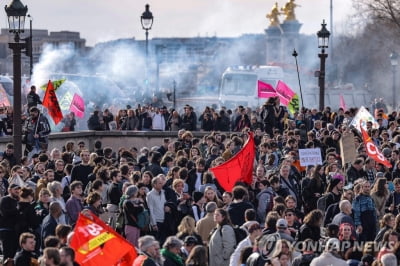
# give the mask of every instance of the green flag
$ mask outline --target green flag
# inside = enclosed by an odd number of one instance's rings
[[[53,86],[55,91],[67,80],[65,78],[63,79],[52,81]],[[41,89],[46,90],[48,84],[47,83],[41,86],[40,87]]]
[[[298,111],[299,111],[299,98],[297,94],[294,94],[294,95],[290,101],[288,105],[288,109],[291,114],[293,114]]]

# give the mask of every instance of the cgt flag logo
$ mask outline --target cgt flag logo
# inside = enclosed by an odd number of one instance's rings
[[[360,127],[363,139],[364,145],[366,146],[366,150],[369,157],[370,157],[377,162],[382,164],[390,168],[392,167],[391,163],[389,162],[379,150],[377,146],[373,143],[371,138],[361,125]]]

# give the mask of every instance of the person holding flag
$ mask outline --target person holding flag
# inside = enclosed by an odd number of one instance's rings
[[[26,156],[31,152],[35,153],[39,153],[42,151],[46,151],[48,146],[48,137],[51,131],[50,125],[47,118],[40,114],[40,110],[34,106],[30,108],[29,113],[30,116],[25,120],[22,131],[23,134],[22,141],[25,145],[26,144],[24,153]]]

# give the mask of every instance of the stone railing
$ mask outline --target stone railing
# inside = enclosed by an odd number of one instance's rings
[[[49,151],[54,148],[59,148],[60,150],[67,141],[74,141],[77,148],[77,143],[82,140],[84,141],[89,150],[93,150],[95,141],[99,139],[102,143],[102,147],[110,147],[116,152],[120,147],[124,147],[128,148],[135,147],[139,149],[142,147],[146,147],[150,148],[154,146],[158,146],[162,144],[162,140],[167,137],[173,140],[177,139],[177,132],[172,132],[168,131],[164,132],[158,131],[151,131],[147,132],[143,131],[88,131],[53,133],[49,136]],[[0,137],[0,151],[4,151],[7,143],[12,142],[12,137],[6,136],[8,137]],[[202,137],[209,132],[192,132],[195,137],[203,138]]]

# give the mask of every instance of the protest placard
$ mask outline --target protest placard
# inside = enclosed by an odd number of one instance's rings
[[[322,165],[322,158],[320,148],[314,148],[312,149],[299,149],[299,154],[300,164],[301,166],[316,165]]]

